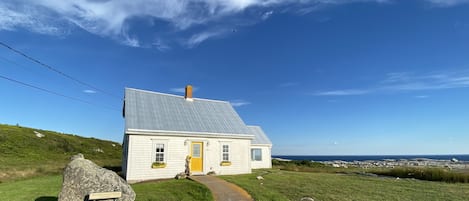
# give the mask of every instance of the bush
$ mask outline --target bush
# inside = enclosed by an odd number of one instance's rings
[[[404,178],[413,178],[422,180],[433,181],[440,181],[452,183],[469,183],[469,174],[460,173],[449,170],[438,168],[394,168],[392,169],[379,170],[369,171],[375,174],[387,176],[397,177]]]
[[[340,169],[334,169],[324,164],[318,162],[314,162],[306,160],[302,160],[282,161],[274,159],[273,158],[272,163],[273,167],[276,168],[283,170],[291,171],[310,172],[336,172],[342,170]]]

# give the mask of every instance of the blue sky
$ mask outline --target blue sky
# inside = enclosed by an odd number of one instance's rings
[[[121,114],[124,86],[181,95],[181,88],[190,83],[196,88],[195,97],[230,101],[247,124],[260,125],[273,141],[273,154],[343,155],[356,154],[469,154],[469,0],[422,0],[418,1],[366,0],[347,1],[343,0],[232,0],[218,1],[212,0],[124,1],[90,0],[68,1],[41,0],[37,1],[17,0],[0,1],[0,41],[89,86],[78,83],[31,61],[2,46],[0,48],[0,89],[2,93],[0,115],[0,123],[15,124],[122,142],[124,122]],[[48,90],[67,97],[51,94],[10,81],[4,77]]]

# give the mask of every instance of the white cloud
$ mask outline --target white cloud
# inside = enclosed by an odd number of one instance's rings
[[[92,90],[88,90],[90,89],[86,90],[83,90],[84,93],[88,93],[91,94],[98,93],[96,91]]]
[[[163,37],[159,31],[163,29],[154,24],[164,24],[173,29],[168,31],[168,40],[177,41],[183,38],[183,45],[187,47],[193,47],[210,38],[222,35],[227,31],[214,31],[214,27],[225,27],[226,30],[231,30],[226,27],[238,26],[236,18],[249,18],[242,21],[251,21],[242,24],[242,26],[250,26],[263,19],[268,19],[273,13],[273,8],[290,7],[297,10],[322,5],[336,5],[357,2],[375,2],[379,3],[388,2],[384,0],[160,0],[156,1],[152,0],[24,0],[3,0],[0,4],[0,30],[7,30],[11,31],[22,28],[41,34],[60,35],[67,34],[75,26],[97,35],[114,39],[122,44],[134,47],[152,47],[153,41],[148,42],[136,33],[130,34],[133,30],[129,25],[135,20],[144,18],[157,21],[162,23],[149,23],[147,30],[154,31],[157,37]],[[249,8],[256,9],[263,15],[247,15],[244,11]],[[165,42],[163,46],[153,46],[166,51],[169,44],[175,43]],[[198,34],[193,34],[190,29],[196,27]]]
[[[458,5],[463,4],[469,3],[469,0],[426,0],[429,2],[434,5],[442,7],[449,7]]]
[[[348,89],[346,90],[340,90],[326,91],[314,93],[314,95],[319,96],[343,96],[356,95],[360,95],[369,93],[371,92],[367,90],[353,89]]]
[[[152,44],[152,46],[156,48],[160,51],[164,52],[170,50],[171,48],[170,46],[161,39],[156,39]]]
[[[170,90],[171,92],[180,93],[185,93],[185,87],[180,87],[182,88],[171,88]],[[192,87],[192,91],[194,92],[198,91],[199,88],[197,87]]]
[[[315,93],[313,94],[317,96],[336,96],[359,95],[380,92],[396,92],[413,91],[434,90],[464,88],[469,87],[469,72],[465,71],[460,72],[455,72],[433,73],[418,75],[405,72],[387,74],[386,78],[373,86],[353,89],[327,91]],[[418,97],[416,98],[427,98],[422,96]]]
[[[170,91],[178,93],[185,93],[185,88],[171,88]]]
[[[234,107],[238,107],[247,105],[251,104],[250,102],[243,100],[233,100],[229,102],[231,103],[230,104]]]
[[[413,97],[416,97],[414,98],[424,99],[430,97],[426,95],[418,95]]]
[[[402,75],[399,79],[395,79],[394,81],[380,87],[387,90],[407,91],[426,90],[442,89],[461,88],[465,87],[469,87],[469,72],[447,72],[445,73],[433,73],[421,75],[417,75],[409,73],[399,73]],[[387,81],[391,77],[393,76],[388,76]]]
[[[192,35],[192,36],[187,42],[187,47],[192,48],[196,46],[206,40],[210,38],[217,37],[217,36],[220,37],[225,34],[229,32],[228,31],[224,29],[220,29],[222,30],[208,31],[204,32]]]
[[[60,23],[54,20],[52,16],[43,13],[43,10],[28,6],[24,6],[19,9],[12,9],[12,6],[3,2],[0,2],[0,31],[5,30],[12,31],[18,28],[22,28],[30,30],[37,33],[51,35],[63,35],[68,33],[69,29],[65,27],[63,23]]]
[[[283,87],[291,87],[299,85],[299,83],[297,82],[284,82],[286,83],[282,83],[278,86]]]
[[[267,20],[273,13],[272,9],[271,11],[266,11],[268,12],[263,13],[262,17],[261,15],[262,20]]]

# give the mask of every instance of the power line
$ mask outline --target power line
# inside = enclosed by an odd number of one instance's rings
[[[55,68],[36,59],[4,43],[0,41],[0,45],[3,46],[8,49],[38,64],[41,66],[46,68],[58,74],[63,76],[80,84],[91,88],[95,90],[116,98],[121,99],[120,97],[115,95],[111,93],[109,93],[104,90],[98,88],[92,85],[79,80]]]
[[[4,60],[2,61],[7,62],[9,63],[20,67],[24,69],[25,70],[32,72],[31,69],[27,68],[27,67],[16,62],[6,58],[0,55],[0,60]]]
[[[62,94],[46,89],[39,87],[26,83],[10,78],[2,75],[0,75],[0,78],[25,86],[39,90],[45,92],[62,97],[70,99],[76,101],[99,107],[101,107],[107,109],[120,111],[120,110],[109,106],[99,105],[93,103],[85,100],[69,96]]]

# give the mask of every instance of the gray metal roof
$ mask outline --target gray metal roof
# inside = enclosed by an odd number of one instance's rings
[[[193,101],[188,101],[182,96],[161,93],[129,88],[125,88],[125,119],[126,129],[156,130],[161,131],[201,132],[219,134],[234,134],[251,135],[251,132],[234,109],[229,102],[222,101],[193,98]]]
[[[251,143],[252,144],[272,144],[270,140],[267,136],[259,126],[247,126],[251,133],[252,134],[255,136]]]

